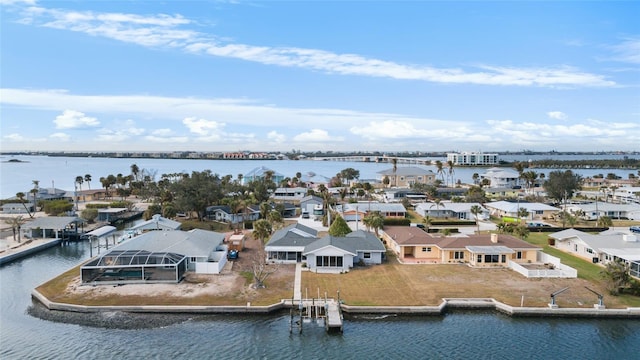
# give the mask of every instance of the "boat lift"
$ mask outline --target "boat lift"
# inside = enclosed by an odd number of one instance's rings
[[[605,306],[603,302],[603,295],[585,286],[586,289],[598,296],[598,303],[596,304],[594,304],[594,308],[597,309],[605,309]]]
[[[569,287],[565,287],[565,288],[559,290],[551,294],[551,302],[548,304],[550,308],[554,309],[558,308],[558,305],[556,304],[555,297],[560,294],[564,292],[569,289]]]

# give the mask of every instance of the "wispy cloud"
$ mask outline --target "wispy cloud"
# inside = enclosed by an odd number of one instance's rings
[[[370,58],[355,54],[342,54],[320,49],[262,46],[227,42],[214,35],[188,29],[194,22],[179,15],[142,15],[118,13],[103,13],[46,8],[38,6],[25,7],[23,23],[83,33],[154,48],[174,48],[185,52],[204,54],[219,57],[225,57],[283,67],[294,67],[320,71],[332,74],[351,75],[454,84],[467,84],[515,86],[568,87],[602,87],[615,86],[614,82],[602,75],[587,73],[569,66],[554,66],[531,68],[480,65],[468,70],[461,68],[439,68],[423,65],[408,65],[386,60]]]
[[[327,142],[342,141],[344,138],[340,136],[330,136],[327,130],[319,129],[313,129],[309,131],[301,133],[293,137],[293,141],[301,143],[322,143]]]
[[[54,133],[49,136],[52,139],[56,141],[68,142],[71,138],[71,136],[65,133],[59,132],[55,133]]]
[[[640,64],[640,35],[635,37],[630,37],[625,39],[620,43],[609,47],[615,53],[611,59],[617,61],[621,62],[625,62],[635,64]]]

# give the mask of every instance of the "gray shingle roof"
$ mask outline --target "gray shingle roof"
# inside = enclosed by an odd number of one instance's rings
[[[393,168],[377,172],[378,174],[385,175],[395,175],[399,176],[418,175],[435,175],[435,173],[431,170],[418,167],[409,166],[405,167],[397,167],[395,174]]]
[[[224,242],[225,235],[220,233],[198,229],[194,229],[189,231],[183,231],[179,230],[173,231],[150,231],[117,245],[113,250],[145,250],[151,252],[169,252],[191,256],[207,256],[220,245]]]
[[[34,229],[38,228],[45,229],[51,229],[58,230],[66,228],[69,224],[74,223],[82,223],[85,221],[78,217],[40,217],[22,226],[23,229]]]

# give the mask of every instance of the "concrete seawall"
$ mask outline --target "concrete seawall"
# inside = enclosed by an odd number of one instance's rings
[[[19,251],[12,253],[6,255],[0,256],[0,266],[1,266],[16,260],[33,254],[52,247],[56,246],[61,243],[62,239],[53,239],[55,240],[48,241],[38,245],[19,250]]]
[[[532,307],[513,307],[499,302],[494,299],[454,298],[443,299],[442,304],[435,306],[353,306],[341,304],[342,311],[347,314],[387,314],[410,315],[423,315],[442,316],[450,309],[463,309],[467,310],[480,309],[494,310],[515,317],[570,317],[593,318],[619,318],[640,319],[640,308],[612,309],[582,308],[554,308]],[[49,310],[65,311],[81,313],[93,313],[115,311],[137,313],[154,313],[158,314],[167,313],[216,314],[237,314],[244,313],[267,314],[292,307],[285,299],[278,303],[267,306],[255,306],[248,304],[244,306],[106,306],[89,306],[52,302],[35,289],[31,292],[33,298],[41,303]]]

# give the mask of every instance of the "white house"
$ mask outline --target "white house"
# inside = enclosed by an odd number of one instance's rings
[[[335,211],[341,214],[345,221],[360,221],[367,215],[372,212],[380,212],[381,215],[386,218],[404,218],[406,214],[406,209],[402,204],[398,203],[363,202],[356,203],[347,203],[335,206]]]
[[[491,216],[500,217],[510,217],[514,218],[518,216],[519,209],[525,208],[529,213],[526,219],[533,220],[544,220],[560,212],[560,209],[552,206],[541,203],[521,202],[497,201],[484,204],[484,205],[489,211]]]
[[[291,188],[277,188],[270,197],[276,200],[295,201],[299,201],[304,198],[307,194],[308,189],[301,187],[295,187]]]
[[[142,232],[156,230],[161,230],[165,231],[176,230],[180,229],[182,223],[177,221],[165,218],[158,214],[154,214],[152,218],[148,220],[134,226],[129,229],[137,232]]]
[[[254,221],[258,219],[260,215],[260,211],[258,207],[251,205],[246,207],[246,209],[241,210],[237,213],[234,213],[230,207],[226,205],[217,205],[215,206],[210,206],[206,208],[206,215],[208,219],[217,221],[230,223],[234,224],[239,223],[243,221]]]
[[[371,264],[378,264],[382,262],[385,251],[385,247],[379,239],[372,233],[360,230],[351,233],[344,237],[338,237],[326,236],[322,238],[317,238],[317,231],[300,224],[294,224],[275,232],[265,247],[268,261],[283,263],[306,263],[309,270],[320,272],[345,272],[358,263]]]
[[[519,173],[514,171],[495,167],[487,169],[486,174],[480,174],[481,180],[488,179],[491,187],[496,187],[500,188],[505,187],[512,188],[520,185],[520,177]]]
[[[583,232],[573,229],[569,229],[548,235],[555,241],[554,246],[559,249],[595,263],[601,263],[605,264],[611,261],[621,260],[630,265],[632,276],[640,277],[640,242],[637,235],[619,232],[606,232],[595,235]]]
[[[618,204],[602,202],[591,202],[593,203],[579,204],[567,204],[566,209],[572,214],[580,213],[585,214],[581,217],[586,220],[595,220],[600,217],[605,216],[614,219],[621,219],[640,220],[640,204],[634,204],[630,203],[626,204]]]
[[[431,202],[421,203],[416,205],[415,210],[417,213],[423,216],[428,216],[434,218],[445,218],[476,221],[476,215],[472,214],[471,209],[474,205],[480,206],[481,212],[478,216],[478,220],[487,220],[489,217],[489,211],[479,203],[462,203],[450,202],[441,202],[438,204]]]

